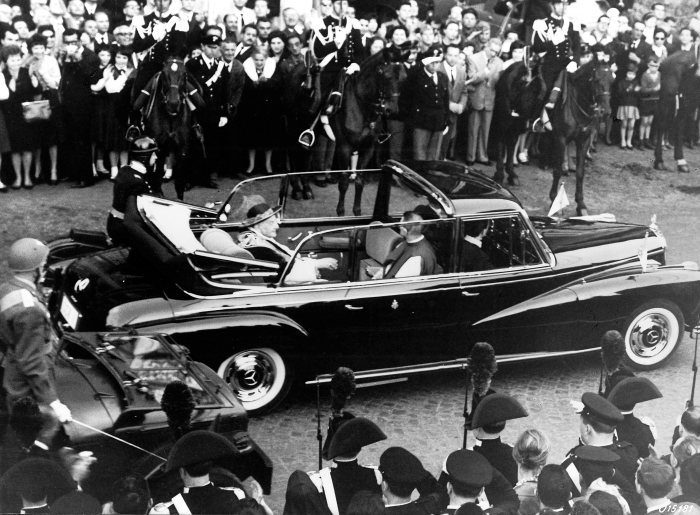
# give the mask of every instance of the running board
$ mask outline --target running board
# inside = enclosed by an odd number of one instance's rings
[[[419,365],[405,366],[359,371],[354,373],[356,382],[374,379],[379,381],[361,386],[374,386],[378,384],[385,384],[383,379],[399,376],[398,381],[387,381],[394,382],[407,380],[404,376],[443,370],[464,369],[467,364],[467,358],[460,358],[453,360],[436,362]],[[520,362],[534,360],[557,358],[600,351],[600,346],[588,349],[568,351],[510,354],[496,357],[498,363]],[[305,385],[315,385],[329,383],[335,374],[322,374],[311,380],[305,382]]]

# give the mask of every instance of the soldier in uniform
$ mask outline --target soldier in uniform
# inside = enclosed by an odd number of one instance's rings
[[[171,11],[172,0],[156,0],[156,10],[144,16],[136,16],[132,23],[134,34],[133,48],[135,52],[143,54],[143,59],[138,67],[132,90],[132,102],[136,99],[153,75],[161,70],[167,58],[172,57],[184,58],[187,54],[188,34],[190,30],[190,24],[188,20]]]
[[[167,471],[177,470],[184,485],[183,491],[175,496],[168,502],[155,505],[149,513],[154,514],[219,514],[236,513],[241,500],[245,498],[245,493],[237,488],[220,488],[213,485],[209,475],[215,460],[227,458],[235,458],[238,452],[235,446],[223,436],[213,432],[204,430],[196,430],[186,434],[175,443],[168,456]]]
[[[316,169],[326,170],[331,168],[334,149],[334,136],[330,128],[328,117],[336,112],[342,103],[343,91],[347,77],[359,72],[361,63],[365,55],[359,23],[356,19],[346,16],[348,0],[333,0],[332,5],[332,12],[322,19],[322,24],[313,28],[310,46],[321,67],[320,81],[321,99],[321,120],[324,128],[314,154]],[[317,181],[320,186],[325,186],[325,178]]]
[[[49,251],[48,246],[33,238],[23,238],[13,243],[8,252],[8,266],[13,275],[10,280],[0,286],[0,355],[4,353],[4,371],[3,386],[6,397],[8,408],[18,399],[27,396],[32,396],[43,409],[51,407],[50,413],[62,423],[71,421],[70,409],[60,401],[56,392],[53,367],[56,353],[57,339],[53,329],[48,310],[38,288]]]
[[[635,446],[641,458],[647,458],[650,453],[649,447],[655,445],[656,433],[656,425],[647,417],[637,418],[633,413],[634,408],[637,403],[661,398],[662,394],[656,386],[647,378],[632,377],[623,380],[614,387],[607,399],[621,411],[624,417],[623,421],[616,426],[617,439],[628,442]]]
[[[636,449],[631,443],[622,441],[615,441],[614,432],[617,425],[623,422],[624,418],[618,408],[603,397],[592,392],[587,392],[582,395],[582,407],[580,413],[580,445],[570,450],[568,456],[573,456],[581,445],[586,445],[605,448],[614,452],[620,456],[620,460],[617,469],[620,473],[630,484],[634,484],[634,476],[638,463],[638,454]]]
[[[565,12],[566,0],[552,0],[552,12],[547,18],[535,20],[533,24],[532,45],[533,52],[544,53],[541,68],[542,77],[545,83],[546,90],[549,94],[545,107],[547,109],[553,109],[557,102],[564,78],[564,71],[571,73],[576,72],[580,40],[580,24],[576,21],[565,18]]]
[[[154,140],[148,137],[143,137],[134,141],[130,154],[130,163],[120,169],[114,181],[112,206],[107,219],[107,233],[115,245],[130,245],[128,233],[124,225],[124,217],[128,208],[135,209],[135,199],[142,194],[153,194],[152,189],[146,178],[147,174],[152,171],[157,148]]]
[[[448,500],[447,491],[430,473],[426,471],[417,457],[402,447],[391,447],[381,454],[379,468],[383,478],[382,485],[383,496],[386,500],[386,513],[398,515],[423,515],[436,513],[446,505]],[[417,500],[411,501],[412,493],[416,488],[421,496]]]
[[[525,417],[529,414],[522,405],[515,399],[505,394],[494,393],[483,398],[474,411],[471,423],[471,428],[477,441],[474,447],[475,451],[487,458],[490,464],[504,476],[513,487],[518,481],[518,466],[513,457],[513,447],[502,442],[500,436],[505,427],[507,420]]]
[[[293,250],[275,240],[279,227],[279,214],[281,206],[274,208],[263,202],[251,207],[247,213],[247,218],[242,224],[249,228],[238,236],[239,245],[249,251],[257,259],[279,263],[281,272],[294,255]],[[306,258],[297,258],[293,268],[287,276],[287,281],[296,279],[301,282],[314,281],[318,276],[319,270],[324,269],[336,270],[337,266],[337,260],[333,258],[322,258],[318,259]]]
[[[444,464],[442,473],[438,481],[442,484],[446,484],[449,497],[449,504],[443,513],[454,514],[462,505],[472,503],[476,504],[483,510],[490,514],[509,515],[516,515],[519,505],[518,496],[503,475],[491,466],[486,458],[474,451],[463,449],[454,452],[449,455]]]
[[[380,494],[382,480],[381,473],[375,468],[362,466],[358,462],[358,455],[364,447],[388,438],[379,427],[368,419],[361,417],[357,417],[348,421],[341,426],[332,438],[327,456],[334,461],[335,467],[327,467],[317,472],[310,472],[309,476],[331,513],[338,514],[346,513],[350,501],[354,494],[362,490]]]

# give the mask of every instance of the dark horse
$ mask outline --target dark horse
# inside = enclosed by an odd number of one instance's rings
[[[518,178],[514,171],[514,152],[518,137],[526,132],[528,121],[535,119],[538,115],[537,109],[541,104],[544,93],[544,83],[540,76],[532,70],[537,64],[535,58],[528,60],[528,63],[517,63],[510,66],[503,72],[496,85],[493,120],[489,140],[495,142],[496,152],[496,172],[493,179],[501,185],[504,181],[504,170],[508,176],[508,185],[517,185]]]
[[[341,107],[330,120],[331,127],[336,139],[336,147],[334,161],[334,169],[349,169],[353,151],[359,151],[358,169],[364,169],[371,158],[374,140],[381,145],[388,140],[388,131],[386,127],[386,117],[393,112],[398,112],[399,85],[405,77],[406,72],[403,63],[399,62],[391,48],[387,48],[368,58],[363,62],[358,73],[348,78]],[[340,217],[345,214],[345,197],[350,181],[350,173],[340,175],[338,184],[339,198],[336,211]],[[357,175],[355,182],[355,193],[353,207],[353,213],[358,216],[361,214],[361,198],[364,185],[362,175]]]
[[[183,200],[186,182],[185,161],[194,134],[201,139],[201,132],[193,117],[193,109],[204,108],[205,104],[200,88],[188,78],[183,60],[175,58],[168,58],[161,72],[155,74],[137,98],[133,108],[141,113],[145,133],[153,138],[158,146],[158,161],[156,177],[162,177],[165,160],[170,153],[174,154],[173,176],[177,198]]]
[[[562,92],[551,116],[553,143],[553,177],[549,200],[554,200],[558,190],[567,144],[574,142],[576,149],[576,187],[575,198],[578,215],[587,215],[587,208],[584,201],[583,185],[586,157],[591,141],[593,132],[597,130],[602,104],[608,101],[610,92],[610,84],[607,71],[594,60],[583,65],[573,74],[567,74]]]

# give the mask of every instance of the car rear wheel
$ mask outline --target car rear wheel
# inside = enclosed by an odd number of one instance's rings
[[[626,355],[628,363],[635,368],[642,370],[647,370],[656,368],[666,361],[679,346],[683,336],[684,326],[684,315],[677,305],[669,301],[660,299],[644,303],[628,317],[624,334]]]
[[[288,365],[282,357],[276,350],[269,348],[253,348],[236,353],[222,362],[217,373],[227,382],[249,414],[260,414],[272,410],[287,395],[291,382],[291,375]]]

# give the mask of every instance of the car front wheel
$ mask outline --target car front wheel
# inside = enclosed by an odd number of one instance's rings
[[[669,301],[658,299],[644,304],[635,310],[628,318],[624,334],[626,355],[628,363],[635,368],[642,370],[648,370],[656,368],[666,361],[679,346],[683,336],[684,326],[684,317],[677,305]]]
[[[270,348],[255,348],[241,351],[231,356],[222,362],[217,373],[227,382],[249,414],[260,414],[272,410],[285,397],[288,392],[291,381],[290,370],[282,356],[275,350]]]

